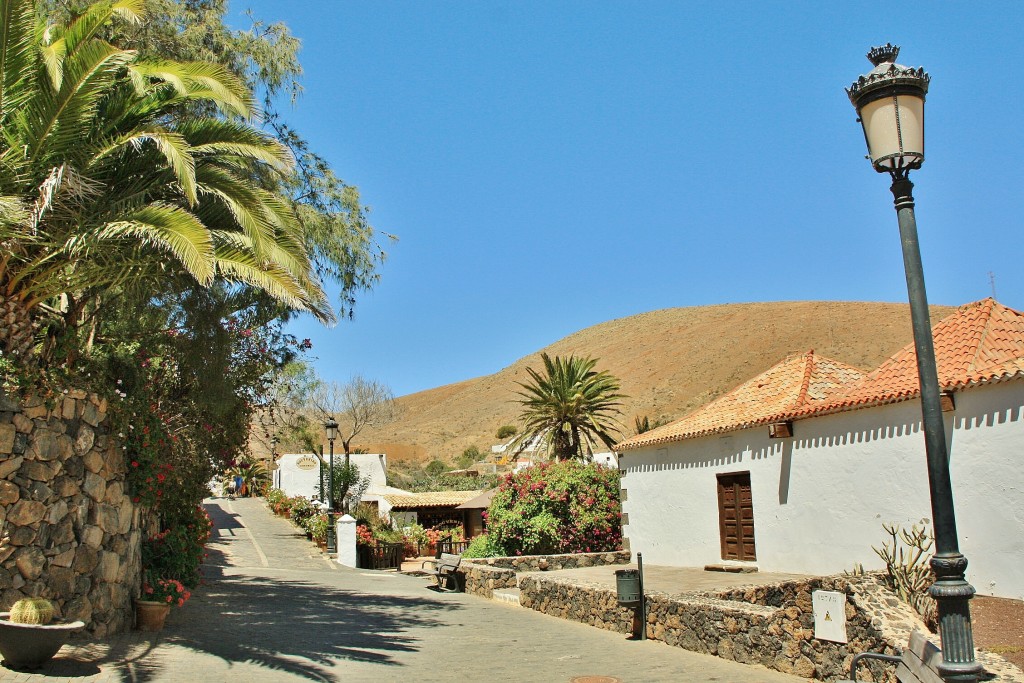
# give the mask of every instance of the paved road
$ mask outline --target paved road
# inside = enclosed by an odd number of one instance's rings
[[[156,636],[134,632],[88,646],[66,647],[45,674],[20,674],[0,668],[0,682],[31,681],[90,683],[103,681],[172,682],[240,681],[246,683],[306,680],[345,683],[398,681],[567,682],[580,676],[611,676],[625,683],[656,682],[709,682],[796,683],[799,679],[759,667],[741,665],[648,641],[628,641],[624,636],[469,595],[434,593],[422,577],[347,569],[330,563],[286,521],[270,514],[260,501],[215,499],[208,506],[217,526],[206,568],[208,582],[183,609],[171,613],[164,631]]]

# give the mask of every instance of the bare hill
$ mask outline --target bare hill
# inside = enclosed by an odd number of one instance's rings
[[[496,442],[495,433],[501,425],[518,423],[517,383],[527,380],[526,367],[540,367],[539,353],[588,356],[599,359],[597,369],[605,369],[620,379],[624,393],[630,397],[624,403],[622,418],[625,435],[632,434],[634,415],[668,420],[678,418],[777,363],[788,354],[809,350],[869,370],[913,339],[908,306],[904,304],[849,302],[775,302],[664,309],[598,324],[564,338],[494,374],[401,397],[402,415],[397,422],[362,436],[364,446],[385,451],[393,461],[453,458],[472,444],[485,451]],[[936,305],[930,311],[935,322],[955,309]]]

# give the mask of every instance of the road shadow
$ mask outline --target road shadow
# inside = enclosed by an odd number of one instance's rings
[[[257,664],[266,669],[293,673],[312,680],[333,681],[337,678],[330,670],[336,660],[352,660],[399,667],[393,655],[419,650],[418,638],[409,634],[410,629],[436,627],[445,624],[434,614],[461,609],[459,605],[433,599],[383,595],[325,586],[319,583],[248,576],[221,576],[209,579],[181,614],[172,613],[165,636],[166,642],[218,657],[228,663],[244,662]]]

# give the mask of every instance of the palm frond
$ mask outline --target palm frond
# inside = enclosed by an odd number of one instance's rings
[[[243,82],[222,65],[202,62],[176,62],[164,60],[162,61],[139,61],[133,65],[133,79],[156,79],[172,85],[180,97],[207,99],[227,112],[249,118],[255,107],[255,100]]]
[[[31,0],[4,0],[0,5],[0,124],[4,123],[11,113],[19,110],[27,98],[27,88],[22,87],[34,77],[35,55],[35,3]]]
[[[190,146],[180,134],[157,127],[150,127],[133,130],[108,144],[94,155],[90,165],[101,161],[127,147],[138,148],[142,143],[149,141],[153,143],[168,163],[189,204],[195,204],[198,198],[195,171],[195,163]]]
[[[163,204],[154,204],[140,209],[124,220],[107,223],[97,234],[100,239],[110,240],[131,236],[166,252],[173,257],[201,284],[206,285],[211,282],[215,274],[213,241],[209,230],[194,215],[179,207]]]

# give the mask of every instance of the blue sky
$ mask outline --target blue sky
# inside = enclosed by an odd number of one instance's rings
[[[1024,49],[1020,36],[1024,3],[730,2],[343,2],[339,0],[230,0],[235,26],[246,27],[245,8],[265,22],[284,21],[301,41],[305,93],[285,116],[364,198],[376,228],[396,235],[378,287],[360,298],[354,319],[329,330],[308,319],[293,324],[292,333],[313,339],[317,370],[324,378],[341,382],[356,373],[388,383],[398,396],[491,373],[579,329],[616,318],[667,307],[787,300],[906,301],[906,293],[896,219],[887,176],[876,174],[865,159],[863,137],[843,88],[872,67],[864,56],[872,45],[901,44],[900,64],[923,66],[933,76],[926,109],[926,164],[913,178],[929,300],[954,306],[991,295],[990,271],[1001,303],[1024,310],[1020,217]]]

